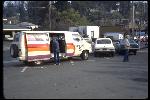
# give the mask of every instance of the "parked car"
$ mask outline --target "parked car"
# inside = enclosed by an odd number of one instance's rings
[[[134,40],[133,39],[129,39],[130,46],[129,51],[129,53],[134,53],[135,56],[137,52],[137,51],[139,48],[139,47],[138,43]],[[123,54],[125,49],[123,48],[125,48],[124,45],[123,40],[120,40],[115,46],[116,52],[120,54]]]
[[[114,56],[115,52],[115,48],[113,44],[111,39],[109,38],[97,38],[94,44],[94,56],[97,56],[98,53],[108,53],[112,55],[110,56]]]

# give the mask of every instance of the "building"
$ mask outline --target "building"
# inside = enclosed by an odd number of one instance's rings
[[[3,24],[3,38],[7,40],[13,40],[14,34],[21,31],[30,31],[31,29],[26,27],[18,26],[20,25],[7,24]]]
[[[69,27],[69,31],[78,32],[79,32],[79,34],[85,38],[89,38],[90,39],[95,38],[99,38],[99,33],[100,35],[99,30],[99,26],[79,26],[77,27]]]
[[[3,35],[4,39],[9,40],[13,40],[14,34],[21,31],[30,31],[35,29],[38,28],[38,25],[32,24],[33,23],[24,22],[17,24],[12,24],[10,20],[9,22],[11,23],[4,23],[8,20],[7,19],[3,19]]]
[[[100,37],[103,37],[105,33],[115,32],[118,33],[124,33],[125,31],[125,29],[123,27],[119,26],[101,26],[100,29],[100,33],[101,33]]]

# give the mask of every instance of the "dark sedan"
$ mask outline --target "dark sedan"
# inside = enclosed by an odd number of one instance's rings
[[[129,39],[130,44],[129,53],[134,53],[132,54],[136,55],[137,51],[139,48],[138,42],[137,44],[133,39]],[[123,54],[125,49],[123,42],[123,40],[121,40],[115,44],[116,53]]]

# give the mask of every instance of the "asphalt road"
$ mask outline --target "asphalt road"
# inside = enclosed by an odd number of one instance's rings
[[[27,66],[22,63],[17,61],[16,59],[12,59],[9,55],[9,50],[5,49],[3,54],[3,87],[4,85],[3,91],[4,97],[10,99],[131,99],[135,99],[148,98],[148,49],[143,49],[138,51],[137,55],[129,55],[130,62],[122,62],[123,57],[119,55],[115,55],[115,57],[108,57],[110,56],[102,57],[94,57],[91,55],[87,61],[81,61],[80,58],[75,58],[72,60],[65,60],[61,61],[61,66],[54,66],[52,62],[46,62],[45,64],[38,66]]]

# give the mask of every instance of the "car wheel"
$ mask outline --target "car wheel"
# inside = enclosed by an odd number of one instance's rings
[[[18,57],[18,47],[15,45],[11,45],[10,49],[10,53],[11,57],[15,58]]]
[[[98,53],[96,52],[94,52],[94,57],[97,57],[98,55]]]
[[[136,53],[138,52],[134,51],[134,55],[136,55]]]
[[[83,51],[81,55],[81,59],[84,60],[88,60],[88,56],[89,56],[87,51]]]
[[[114,53],[111,53],[111,57],[114,57]]]

